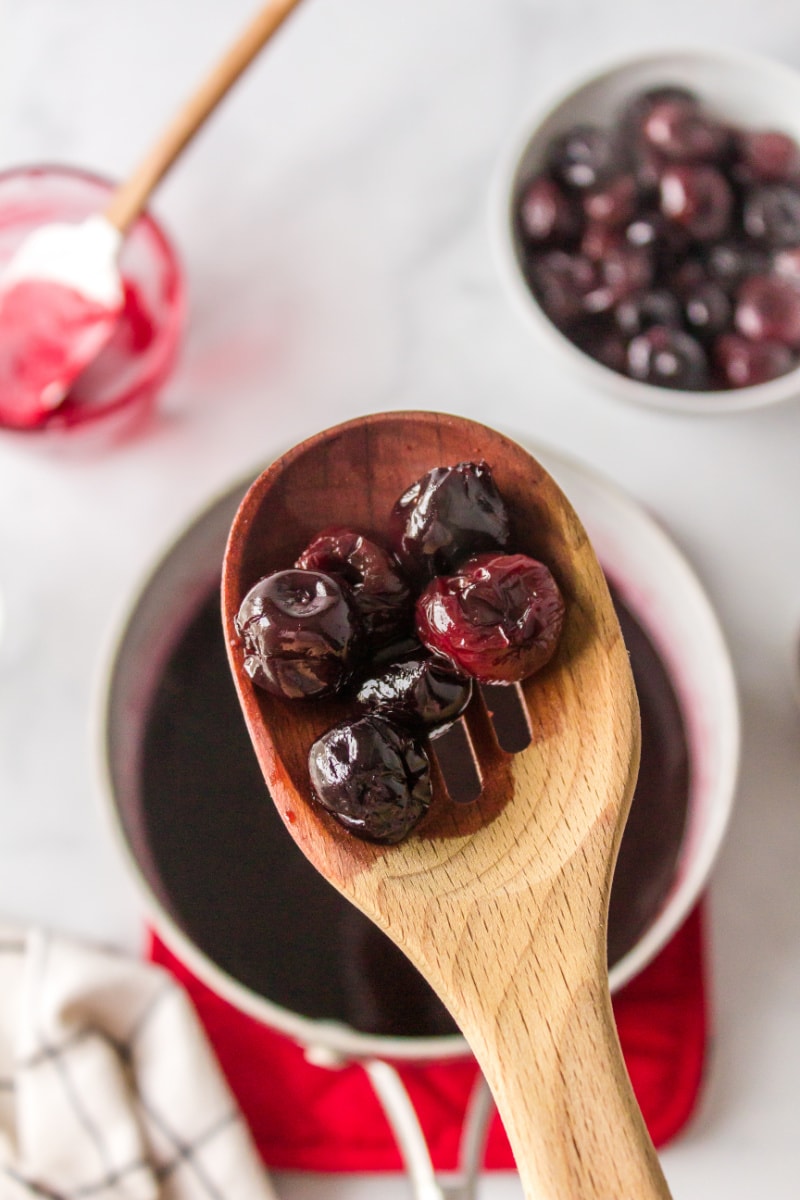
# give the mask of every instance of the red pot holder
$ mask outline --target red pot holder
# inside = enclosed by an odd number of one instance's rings
[[[310,1065],[301,1049],[286,1037],[234,1008],[197,979],[153,934],[149,936],[149,958],[168,968],[185,987],[194,1003],[266,1165],[278,1169],[329,1172],[374,1172],[402,1170],[402,1161],[390,1127],[364,1070],[357,1063],[334,1069]],[[702,910],[698,906],[655,960],[614,998],[614,1010],[625,1060],[639,1104],[656,1147],[662,1146],[682,1129],[694,1109],[701,1085],[707,1044],[708,1023]],[[417,1112],[435,1169],[445,1172],[456,1170],[464,1114],[476,1075],[476,1066],[468,1059],[421,1065],[400,1065],[399,1072]],[[501,1124],[495,1113],[489,1131],[484,1165],[490,1169],[513,1169],[513,1158]]]

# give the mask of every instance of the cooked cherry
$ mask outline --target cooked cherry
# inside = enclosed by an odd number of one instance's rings
[[[519,208],[519,218],[522,234],[526,240],[537,245],[556,245],[576,237],[580,228],[580,215],[573,201],[555,181],[546,176],[538,176],[527,184],[522,193]]]
[[[543,309],[556,324],[562,327],[577,319],[583,314],[585,297],[600,283],[596,264],[583,254],[554,250],[540,256],[531,266],[531,284]]]
[[[784,184],[772,184],[752,189],[745,199],[743,211],[743,224],[748,235],[770,249],[779,249],[800,244],[800,190]]]
[[[344,527],[333,527],[319,534],[302,553],[295,564],[299,568],[320,571],[342,580],[348,585],[350,593],[372,647],[376,648],[398,639],[412,627],[412,600],[410,587],[398,562],[383,548],[361,534]]]
[[[648,251],[656,270],[670,270],[674,268],[674,264],[687,254],[691,245],[691,236],[689,232],[664,216],[661,212],[648,210],[640,213],[624,230],[625,241],[632,247]]]
[[[681,305],[673,293],[665,289],[654,289],[636,292],[620,302],[616,307],[614,316],[620,331],[629,339],[655,324],[679,328],[682,320]]]
[[[725,290],[718,284],[710,280],[687,290],[684,296],[684,309],[686,324],[690,331],[699,337],[708,338],[720,333],[729,325],[732,313],[732,305]]]
[[[782,250],[775,254],[772,263],[772,270],[778,275],[793,282],[796,286],[800,286],[800,245]]]
[[[603,259],[610,253],[618,251],[620,247],[624,245],[624,239],[619,230],[609,224],[590,220],[585,227],[580,242],[580,253],[594,264]]]
[[[409,487],[396,503],[390,516],[392,539],[401,560],[419,577],[424,579],[453,570],[468,556],[482,550],[506,547],[510,536],[508,513],[494,481],[490,467],[484,462],[464,462],[452,467],[434,468]]]
[[[641,139],[644,122],[654,107],[660,104],[672,102],[683,103],[698,106],[700,101],[694,92],[681,85],[666,84],[638,91],[622,107],[619,117],[619,125],[622,136],[635,147]]]
[[[598,284],[583,297],[583,308],[590,313],[608,312],[619,302],[636,291],[649,287],[653,278],[654,270],[652,253],[647,249],[622,244],[619,248],[610,250],[598,264]]]
[[[554,177],[566,186],[582,191],[595,188],[603,184],[614,174],[618,161],[613,137],[607,130],[591,125],[577,125],[553,140],[548,150],[548,164]]]
[[[738,134],[737,147],[739,158],[737,173],[741,179],[757,182],[770,183],[787,183],[800,177],[800,147],[794,139],[785,133],[777,131],[745,131]]]
[[[551,658],[557,648],[564,617],[564,601],[552,574],[544,564],[523,554],[481,554],[469,560],[455,576],[435,578],[416,602],[417,633],[428,648],[449,658],[459,670],[484,682],[514,682],[525,678],[543,667]]]
[[[735,334],[724,334],[717,339],[714,345],[714,362],[722,374],[726,387],[739,388],[761,384],[785,374],[794,365],[794,357],[786,345],[772,341],[755,342]]]
[[[689,162],[712,161],[720,157],[728,142],[728,134],[725,128],[703,111],[695,99],[679,98],[660,99],[652,105],[642,123],[642,136],[645,142],[663,157],[674,161]]]
[[[632,174],[625,174],[610,180],[601,187],[587,193],[583,199],[583,209],[587,220],[614,227],[620,226],[631,220],[636,212],[637,202],[637,184]]]
[[[366,840],[393,844],[407,836],[429,808],[431,797],[429,761],[420,744],[408,731],[399,728],[379,716],[369,715],[356,721],[343,723],[324,734],[313,745],[309,754],[309,770],[313,791],[322,806],[350,832]]]
[[[628,373],[637,380],[658,386],[683,390],[703,390],[709,385],[708,365],[705,353],[699,342],[684,331],[658,325],[650,327],[629,342],[627,362]]]
[[[704,261],[709,277],[718,282],[729,292],[733,290],[749,275],[766,273],[768,266],[768,256],[763,249],[744,239],[736,239],[720,242],[708,248]]]
[[[626,361],[626,341],[613,322],[613,317],[605,315],[598,321],[591,319],[576,327],[572,332],[575,341],[585,352],[611,370],[624,373]]]
[[[360,621],[337,580],[318,571],[291,569],[272,573],[255,584],[243,599],[234,622],[243,642],[245,671],[258,686],[284,698],[319,697],[338,691],[352,677],[362,645],[363,634]]]
[[[748,338],[755,341],[778,341],[792,347],[800,347],[800,292],[791,282],[778,276],[753,276],[743,282],[737,294],[734,318],[737,330]]]
[[[724,175],[714,167],[702,164],[698,165],[678,165],[667,168],[661,175],[660,186],[661,210],[666,217],[688,232],[692,237],[700,241],[706,241],[722,237],[729,228],[733,207],[733,192]]]
[[[472,688],[471,680],[455,670],[451,662],[438,655],[432,655],[424,651],[412,657],[389,664],[382,670],[363,682],[357,694],[357,701],[365,709],[399,723],[413,727],[427,727],[451,721],[465,709],[470,700]]]

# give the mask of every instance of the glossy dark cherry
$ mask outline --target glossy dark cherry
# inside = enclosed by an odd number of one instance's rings
[[[585,191],[599,187],[613,176],[619,161],[614,138],[608,130],[591,125],[578,125],[557,136],[550,145],[548,153],[548,164],[553,177],[568,188]]]
[[[755,342],[739,335],[728,333],[719,337],[714,344],[714,361],[717,368],[722,373],[726,387],[739,388],[762,384],[783,375],[792,367],[794,360],[790,349],[784,344],[769,341]]]
[[[592,270],[596,271],[598,263],[611,253],[616,253],[625,243],[624,237],[620,230],[608,223],[596,221],[588,221],[583,230],[579,245],[580,254],[592,262]]]
[[[535,244],[559,244],[577,236],[580,229],[580,216],[575,203],[555,181],[545,176],[539,176],[526,185],[519,202],[519,220],[523,239]]]
[[[785,249],[777,252],[772,260],[772,269],[776,275],[791,281],[796,286],[800,286],[800,245]]]
[[[627,362],[628,373],[637,380],[658,386],[674,388],[680,390],[702,390],[709,386],[709,374],[706,354],[698,341],[686,332],[655,324],[633,339],[628,345]]]
[[[660,201],[662,214],[699,241],[708,241],[723,237],[730,227],[734,200],[732,189],[721,171],[710,165],[680,165],[671,166],[662,172],[660,180]]]
[[[274,694],[290,699],[319,697],[337,692],[352,676],[362,647],[363,633],[360,621],[338,581],[328,575],[314,571],[290,569],[272,573],[256,583],[243,599],[235,619],[235,626],[242,639],[245,670],[255,684]]]
[[[618,126],[621,138],[629,153],[634,152],[638,149],[642,140],[644,124],[653,108],[657,105],[670,102],[685,103],[697,106],[699,102],[697,94],[682,85],[666,84],[637,91],[621,107],[618,119]]]
[[[489,554],[472,557],[456,575],[434,579],[419,598],[416,607],[417,631],[421,640],[431,651],[445,655],[459,670],[484,682],[514,682],[525,678],[545,666],[556,650],[564,618],[564,602],[557,584],[548,568],[542,563],[521,554]]]
[[[638,248],[624,244],[610,249],[597,264],[598,279],[596,284],[583,298],[583,309],[589,313],[609,312],[618,304],[634,293],[650,287],[654,276],[653,256],[649,248]]]
[[[791,136],[779,131],[744,131],[737,137],[737,148],[739,160],[738,176],[745,180],[762,183],[788,183],[800,179],[800,146]]]
[[[584,253],[570,253],[559,250],[552,250],[536,258],[531,265],[530,278],[532,287],[546,313],[561,328],[581,318],[585,312],[584,302],[587,295],[599,286],[600,279],[596,263]],[[605,235],[606,227],[600,227]]]
[[[448,659],[424,651],[404,660],[392,662],[363,682],[357,693],[357,702],[365,709],[412,728],[430,727],[453,720],[467,707],[472,693],[472,681],[456,670]]]
[[[682,320],[681,304],[671,291],[663,288],[635,292],[617,304],[614,316],[620,332],[627,338],[633,337],[655,324],[679,328]]]
[[[371,648],[377,648],[397,640],[411,630],[413,605],[410,586],[398,562],[385,549],[356,531],[343,527],[332,527],[318,534],[299,557],[295,565],[299,568],[324,572],[344,582],[359,614]]]
[[[436,467],[413,484],[397,501],[390,516],[391,540],[401,561],[416,578],[424,580],[453,570],[469,555],[482,550],[501,548],[508,544],[510,533],[508,512],[495,484],[490,467],[484,462],[464,462],[451,467]]]
[[[355,721],[342,723],[321,736],[313,745],[309,754],[309,770],[312,788],[317,799],[348,831],[366,840],[392,844],[407,836],[427,811],[431,800],[430,764],[422,747],[411,734],[379,716],[369,715]]]
[[[743,225],[747,234],[768,249],[776,250],[800,244],[800,188],[782,184],[770,184],[752,189],[745,199],[743,210]]]
[[[696,100],[682,97],[667,99],[662,99],[652,104],[641,125],[643,139],[657,154],[668,160],[683,162],[710,162],[720,159],[728,141],[728,133],[720,123],[706,114]]]
[[[587,193],[583,199],[583,211],[588,221],[615,227],[623,226],[634,217],[638,206],[638,190],[636,180],[632,174],[628,173],[611,179],[601,187]]]
[[[737,330],[749,339],[756,341],[778,341],[790,347],[800,348],[800,291],[788,280],[775,276],[752,276],[744,281],[738,291],[734,316]]]
[[[727,294],[720,284],[707,280],[687,289],[683,297],[683,306],[687,328],[700,339],[707,339],[723,332],[730,325],[732,314],[732,304]]]
[[[718,283],[729,292],[733,292],[743,280],[750,275],[765,273],[768,269],[768,256],[765,250],[744,237],[740,237],[729,240],[724,240],[707,248],[705,255],[704,265],[709,277]]]

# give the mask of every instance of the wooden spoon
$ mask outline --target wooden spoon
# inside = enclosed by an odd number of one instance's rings
[[[628,1080],[611,1011],[606,958],[607,908],[614,864],[638,769],[639,741],[638,707],[628,657],[603,574],[580,521],[552,479],[524,449],[495,431],[463,419],[439,414],[407,412],[372,415],[321,433],[280,457],[250,488],[233,523],[223,565],[222,607],[230,662],[251,738],[274,802],[295,841],[323,876],[388,934],[418,967],[455,1017],[487,1078],[513,1148],[526,1196],[533,1200],[663,1200],[670,1195]],[[286,703],[254,687],[245,673],[233,619],[243,595],[264,573],[290,565],[310,538],[333,520],[381,536],[392,505],[410,483],[435,466],[480,459],[488,461],[511,513],[514,547],[547,561],[564,591],[568,611],[561,646],[551,665],[523,684],[535,736],[531,748],[513,756],[499,751],[479,700],[466,714],[484,773],[484,792],[473,806],[449,804],[434,771],[434,800],[429,814],[406,841],[387,848],[353,838],[312,800],[306,757],[315,737],[347,714],[344,701]]]

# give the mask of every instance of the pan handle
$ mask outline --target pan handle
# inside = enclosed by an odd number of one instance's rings
[[[381,1059],[368,1059],[362,1063],[392,1129],[405,1164],[416,1200],[474,1200],[477,1180],[482,1163],[489,1121],[494,1111],[493,1100],[482,1074],[478,1073],[469,1102],[461,1137],[458,1172],[446,1180],[437,1179],[423,1131],[407,1091],[397,1070]]]

